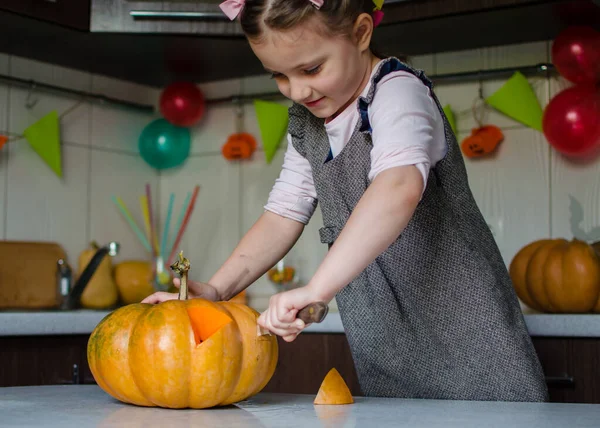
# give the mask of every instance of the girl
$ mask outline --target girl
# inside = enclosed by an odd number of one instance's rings
[[[372,396],[477,400],[546,401],[546,383],[503,260],[471,193],[460,149],[427,77],[395,58],[377,58],[369,48],[374,25],[372,0],[228,0],[220,6],[231,19],[238,17],[253,51],[277,83],[281,93],[295,102],[289,111],[289,143],[281,173],[272,190],[265,211],[209,283],[192,283],[192,296],[225,301],[246,288],[285,255],[298,239],[319,201],[325,226],[320,230],[321,241],[329,246],[329,252],[308,285],[272,296],[268,309],[259,317],[259,324],[290,342],[305,327],[295,314],[308,303],[336,299],[364,395]],[[176,294],[156,293],[143,300],[151,304],[174,298]]]

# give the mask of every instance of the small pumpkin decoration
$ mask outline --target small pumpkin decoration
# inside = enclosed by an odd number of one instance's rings
[[[502,131],[497,127],[493,125],[488,125],[473,129],[471,135],[463,140],[461,144],[461,149],[465,156],[472,158],[484,156],[496,150],[498,145],[504,138]]]
[[[593,246],[577,239],[570,240],[560,239],[545,239],[534,241],[523,247],[515,256],[509,265],[509,272],[517,295],[526,305],[538,311],[552,313],[579,313],[600,312],[600,259]]]
[[[141,260],[127,260],[116,264],[114,268],[114,278],[119,291],[119,295],[122,303],[126,305],[129,304],[138,303],[155,291],[152,283],[153,279],[152,264],[149,262]]]
[[[248,306],[231,302],[213,302],[202,299],[187,300],[187,274],[189,263],[180,252],[179,259],[170,267],[182,276],[178,300],[170,300],[155,305],[139,303],[121,307],[104,318],[93,331],[88,342],[87,355],[89,366],[96,382],[106,393],[123,402],[143,406],[155,406],[169,408],[206,408],[231,404],[245,399],[261,391],[273,376],[278,356],[278,348],[275,336],[256,337],[258,312]]]
[[[289,283],[293,281],[295,276],[296,272],[294,268],[290,266],[285,266],[281,271],[277,268],[273,268],[269,270],[267,274],[270,281],[280,285],[281,284]]]
[[[255,139],[250,133],[236,133],[229,136],[222,148],[222,155],[228,160],[249,159],[256,149],[257,143]]]

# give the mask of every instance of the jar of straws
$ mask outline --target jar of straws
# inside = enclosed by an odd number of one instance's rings
[[[188,193],[179,214],[175,227],[176,234],[170,236],[169,231],[175,197],[174,192],[170,194],[164,226],[159,244],[158,231],[156,227],[157,219],[153,214],[150,184],[146,184],[145,194],[140,196],[140,207],[144,219],[145,233],[140,229],[121,197],[113,196],[112,200],[123,216],[136,236],[149,254],[152,261],[152,285],[156,291],[167,291],[172,283],[172,275],[169,267],[174,261],[178,247],[188,224],[195,205],[199,189],[197,184],[192,191]]]

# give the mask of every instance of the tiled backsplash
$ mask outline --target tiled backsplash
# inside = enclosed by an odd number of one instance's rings
[[[271,164],[266,163],[260,147],[251,160],[231,163],[222,158],[220,151],[229,134],[235,132],[236,110],[232,105],[208,105],[204,119],[193,130],[192,154],[183,166],[157,174],[141,160],[137,152],[137,139],[142,129],[154,117],[126,110],[84,105],[65,118],[63,125],[65,176],[63,182],[56,178],[23,141],[10,146],[8,157],[5,148],[1,153],[0,189],[5,189],[0,201],[0,228],[7,239],[51,239],[61,241],[73,259],[91,238],[103,242],[114,238],[124,244],[121,258],[146,257],[144,251],[110,201],[111,194],[118,194],[139,214],[138,198],[148,180],[158,192],[155,201],[164,219],[170,192],[176,192],[175,209],[177,213],[187,192],[197,184],[201,186],[193,217],[180,246],[192,261],[192,279],[206,281],[219,267],[260,214],[283,161],[284,142]],[[569,222],[569,195],[573,195],[582,203],[585,213],[583,228],[587,230],[600,222],[599,190],[600,162],[577,164],[566,160],[551,149],[542,134],[490,109],[485,122],[501,127],[506,137],[495,154],[485,159],[466,160],[470,183],[476,199],[494,233],[507,265],[521,246],[533,240],[545,237],[572,237]],[[550,41],[417,57],[410,60],[430,75],[493,68],[525,66],[549,62]],[[157,90],[12,57],[0,57],[0,68],[23,77],[58,83],[70,82],[77,87],[146,103],[155,103],[159,94]],[[0,88],[0,128],[18,132],[53,107],[63,112],[74,100],[40,95],[40,102],[30,112],[25,106],[26,90]],[[319,242],[318,231],[322,223],[318,208],[302,237],[288,257],[289,262],[298,268],[302,282],[308,281],[326,253],[326,247]],[[208,83],[200,86],[207,98],[277,91],[275,83],[265,76]],[[449,103],[454,111],[468,111],[480,92],[477,81],[435,87],[442,104]],[[529,78],[543,107],[554,94],[566,86],[562,80],[540,77]],[[250,303],[258,309],[264,308],[275,289],[264,277],[249,288]],[[457,117],[460,141],[477,125],[472,114],[467,113]],[[252,104],[245,104],[245,129],[261,140]],[[490,95],[504,83],[504,80],[483,82],[483,96]],[[41,176],[42,184],[34,183]]]
[[[142,257],[145,251],[134,238],[111,202],[111,195],[118,195],[138,211],[138,197],[147,181],[157,190],[159,177],[137,154],[137,136],[153,116],[122,108],[83,103],[61,119],[63,178],[57,177],[31,148],[25,140],[10,142],[0,152],[0,232],[4,239],[12,240],[57,241],[64,247],[73,266],[77,265],[78,256],[92,239],[101,244],[115,239],[123,244],[117,260]],[[0,72],[24,79],[91,92],[101,93],[143,103],[154,103],[159,92],[146,87],[8,55],[0,55]],[[52,110],[56,110],[59,115],[79,102],[75,98],[5,85],[0,87],[0,130],[18,134]],[[38,100],[32,108],[25,106],[28,96],[30,101]]]

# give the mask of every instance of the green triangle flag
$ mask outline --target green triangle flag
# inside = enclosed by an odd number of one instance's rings
[[[30,145],[52,170],[60,177],[62,177],[61,154],[59,128],[59,119],[56,111],[52,111],[35,123],[29,126],[23,133]]]
[[[375,5],[376,9],[381,10],[383,6],[384,0],[373,0],[373,2]]]
[[[513,75],[505,84],[492,95],[486,99],[486,103],[508,116],[532,128],[542,132],[542,123],[543,111],[536,95],[531,86],[524,75],[517,71]]]
[[[254,100],[254,106],[261,134],[261,137],[267,163],[271,162],[278,148],[281,141],[284,137],[287,130],[288,120],[288,109],[286,106],[276,103],[259,100]]]
[[[456,123],[455,117],[450,105],[448,104],[443,107],[443,110],[450,125],[455,135],[457,134]]]

